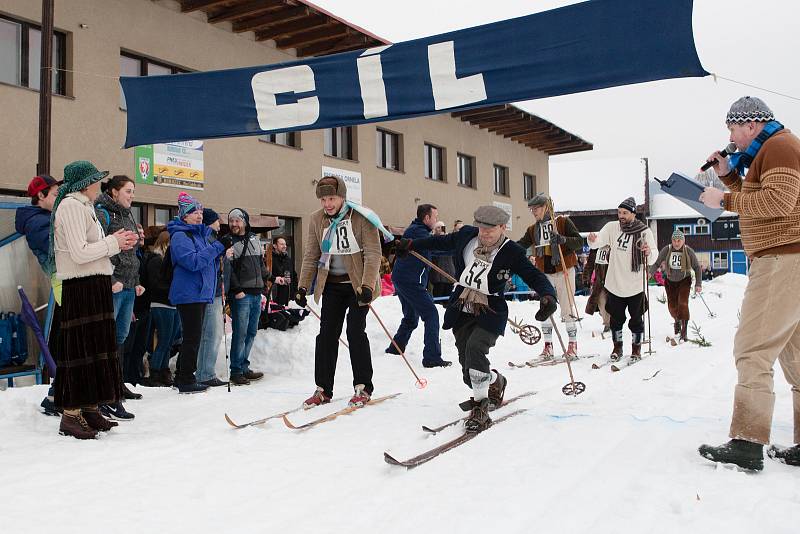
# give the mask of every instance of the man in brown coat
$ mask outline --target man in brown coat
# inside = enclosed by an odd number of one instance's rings
[[[735,464],[743,468],[757,471],[763,469],[763,446],[769,443],[774,402],[773,365],[779,359],[786,379],[792,387],[794,416],[794,447],[783,449],[771,447],[767,454],[791,465],[800,466],[800,298],[800,153],[800,140],[775,119],[772,112],[763,101],[754,97],[743,97],[733,104],[726,118],[731,140],[739,151],[731,156],[730,162],[717,151],[710,156],[718,175],[731,192],[707,187],[699,199],[710,207],[725,209],[739,214],[742,243],[751,260],[749,278],[741,308],[741,316],[734,340],[734,358],[738,373],[729,442],[717,447],[703,445],[698,449],[701,455],[716,462]]]
[[[346,185],[340,177],[327,176],[318,182],[315,190],[323,208],[312,214],[308,236],[305,241],[302,265],[295,302],[303,308],[307,305],[307,290],[316,276],[314,299],[317,303],[323,295],[320,331],[316,339],[315,356],[315,379],[317,388],[313,395],[303,403],[306,408],[328,403],[332,397],[338,350],[338,342],[346,315],[347,319],[346,335],[348,342],[353,376],[354,394],[350,401],[352,406],[360,406],[368,402],[373,391],[370,345],[365,330],[369,304],[380,294],[379,275],[381,249],[378,229],[366,217],[346,203]]]

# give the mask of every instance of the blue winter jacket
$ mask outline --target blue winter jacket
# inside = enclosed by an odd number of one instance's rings
[[[403,285],[415,284],[427,287],[430,268],[414,256],[410,255],[404,258],[397,258],[392,270],[392,280],[396,286],[398,284]],[[417,218],[413,220],[403,233],[403,238],[415,240],[423,239],[431,236],[431,229]],[[432,251],[418,251],[419,254],[430,260],[432,256]]]
[[[508,308],[504,296],[506,282],[513,274],[517,274],[534,290],[540,295],[550,295],[556,299],[555,290],[547,277],[530,263],[524,249],[511,239],[497,253],[492,263],[492,267],[489,273],[489,291],[488,304],[491,311],[482,313],[478,317],[478,325],[488,331],[500,335],[504,334],[508,312]],[[424,251],[452,252],[457,274],[455,278],[460,279],[460,275],[465,269],[464,250],[471,240],[478,236],[478,227],[465,225],[457,232],[440,236],[433,236],[413,242],[412,249],[420,253]],[[448,303],[444,318],[443,329],[451,329],[457,324],[461,311],[458,300],[464,288],[460,285],[456,285]]]
[[[168,297],[173,305],[195,303],[212,303],[214,296],[218,278],[219,257],[224,251],[223,245],[217,241],[210,242],[211,229],[204,224],[190,225],[179,219],[174,219],[167,224],[167,229],[170,234],[170,254],[174,265],[173,278]]]
[[[17,232],[25,236],[29,247],[36,257],[45,273],[49,275],[53,273],[48,270],[49,233],[51,218],[51,212],[35,205],[21,207],[16,210],[15,223],[15,228]]]

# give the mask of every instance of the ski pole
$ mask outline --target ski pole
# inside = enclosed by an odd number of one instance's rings
[[[420,389],[427,387],[427,380],[424,378],[420,378],[414,370],[405,355],[403,351],[396,342],[391,335],[383,322],[371,304],[368,304],[369,308],[372,312],[378,321],[391,343],[393,345],[400,355],[417,381],[415,385]]]
[[[224,253],[220,258],[220,283],[222,287],[221,292],[221,300],[222,305],[221,307],[223,323],[223,334],[224,348],[226,360],[226,367],[228,370],[227,391],[231,393],[230,378],[229,355],[227,345],[227,336],[225,330],[227,323],[227,317],[225,313],[225,305],[226,301],[225,297],[224,276]]]
[[[642,261],[643,283],[643,291],[646,295],[646,299],[645,304],[647,308],[646,312],[647,318],[648,344],[648,349],[647,354],[651,354],[655,351],[652,350],[652,334],[650,316],[650,309],[649,305],[650,301],[650,297],[648,280],[647,257],[642,250]]]
[[[539,341],[541,334],[536,328],[529,325],[522,325],[508,318],[507,321],[512,328],[517,330],[518,335],[521,331],[520,338],[527,344],[534,344]],[[434,270],[454,284],[459,284],[459,281],[449,274],[415,251],[411,250],[407,252]],[[532,343],[528,341],[535,339]]]
[[[702,301],[707,309],[709,313],[709,317],[713,318],[716,317],[716,314],[710,310],[702,294],[703,293],[695,293],[699,295]]]
[[[561,347],[564,354],[564,358],[567,364],[569,374],[570,378],[570,382],[562,387],[562,392],[566,395],[576,396],[584,392],[587,386],[582,382],[575,382],[573,372],[571,366],[569,355],[563,341],[562,337],[553,317],[551,313],[550,320],[554,331],[555,331]]]
[[[311,304],[307,304],[305,308],[320,321],[320,324],[322,321],[321,316],[309,305]],[[344,346],[349,349],[349,345],[340,337],[339,338],[339,342]]]
[[[565,258],[560,244],[557,242],[557,247],[559,252],[559,256],[561,260],[561,271],[563,275],[568,295],[568,301],[571,308],[570,312],[574,312],[569,315],[578,322],[580,328],[582,329],[582,318],[581,318],[576,304],[574,298],[574,291],[571,287],[567,273]],[[547,205],[549,210],[551,219],[555,229],[556,222],[552,203],[552,199],[548,199]]]

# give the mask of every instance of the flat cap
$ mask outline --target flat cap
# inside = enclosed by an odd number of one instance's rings
[[[477,208],[474,213],[474,225],[478,227],[489,228],[508,223],[510,217],[508,213],[502,209],[498,207],[490,205],[485,205]]]
[[[538,193],[528,201],[528,206],[530,207],[546,205],[550,199],[548,195],[544,193]]]

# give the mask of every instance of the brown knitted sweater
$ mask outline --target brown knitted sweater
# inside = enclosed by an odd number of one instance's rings
[[[781,254],[800,253],[800,140],[788,130],[784,129],[774,134],[762,146],[743,180],[736,170],[720,178],[731,191],[725,194],[723,204],[725,209],[739,214],[742,243],[748,256],[761,256],[771,254]]]

